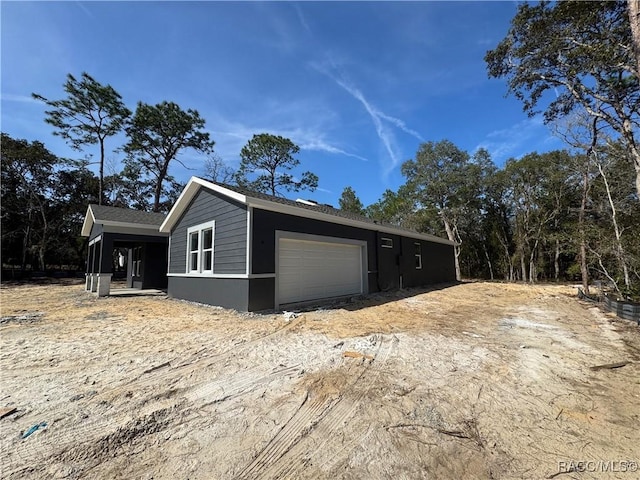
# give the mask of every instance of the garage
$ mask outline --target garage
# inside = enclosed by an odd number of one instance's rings
[[[280,238],[278,244],[278,304],[283,304],[364,293],[363,282],[363,246],[356,243],[347,243],[335,241],[327,241],[305,240],[289,238]]]

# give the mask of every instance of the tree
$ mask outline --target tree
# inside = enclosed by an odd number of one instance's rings
[[[32,94],[34,98],[43,101],[52,109],[45,112],[46,116],[45,121],[55,127],[54,135],[62,136],[75,150],[82,150],[82,146],[98,144],[100,150],[99,173],[99,187],[98,202],[102,205],[103,197],[103,188],[105,149],[105,139],[115,135],[122,130],[131,112],[123,103],[121,95],[109,85],[102,85],[84,71],[80,80],[69,74],[63,88],[67,94],[67,98],[59,100],[50,100],[36,93]]]
[[[545,2],[533,5],[521,4],[506,36],[495,49],[486,53],[489,77],[505,77],[508,82],[508,92],[523,102],[524,110],[530,115],[536,114],[538,105],[544,100],[550,101],[544,112],[545,123],[572,113],[576,108],[583,108],[593,117],[597,118],[620,137],[632,160],[636,174],[636,190],[640,196],[640,147],[636,139],[640,113],[640,78],[638,74],[638,61],[634,51],[632,36],[626,2],[604,2],[562,1],[553,3]],[[545,96],[547,90],[556,96]]]
[[[315,190],[318,185],[318,176],[308,171],[303,173],[301,179],[297,180],[288,172],[299,165],[300,161],[294,157],[300,150],[290,139],[265,133],[253,136],[243,148],[240,153],[241,163],[235,179],[239,185],[252,190],[273,195],[281,195],[279,189],[283,188],[288,191],[299,191],[304,189]],[[250,174],[253,178],[249,178]]]
[[[205,161],[204,170],[204,174],[205,178],[210,180],[215,183],[219,183],[228,184],[234,181],[235,172],[232,168],[228,166],[220,156],[213,152]]]
[[[37,259],[41,269],[45,269],[45,255],[50,239],[51,224],[50,217],[51,213],[46,196],[54,185],[53,172],[60,160],[40,142],[14,139],[3,133],[1,139],[2,146],[1,155],[1,204],[2,232],[2,255],[3,261],[20,264],[23,272],[28,263],[34,264]],[[30,257],[35,261],[29,262]]]
[[[343,191],[341,196],[339,200],[339,208],[344,211],[356,214],[363,215],[364,213],[364,208],[362,203],[351,186],[347,186]]]
[[[632,34],[633,48],[636,64],[636,76],[640,79],[640,0],[627,0],[628,13],[630,26]]]
[[[152,210],[157,213],[161,208],[161,198],[163,194],[163,184],[170,179],[168,171],[171,162],[175,160],[187,168],[178,157],[186,149],[191,149],[203,153],[212,153],[214,143],[207,132],[203,131],[205,122],[196,110],[189,109],[185,112],[175,103],[165,101],[154,106],[139,102],[135,113],[126,130],[128,141],[124,148],[127,157],[124,163],[132,169],[139,165],[141,174],[150,176],[153,184],[153,199]]]
[[[437,142],[427,142],[420,146],[415,159],[406,161],[402,166],[402,172],[407,179],[406,187],[411,192],[419,208],[434,209],[442,223],[448,239],[456,243],[455,250],[455,263],[457,279],[461,279],[460,257],[463,240],[463,223],[472,221],[479,216],[480,200],[483,193],[485,179],[494,167],[486,150],[479,150],[472,159],[467,152],[461,150],[448,140]]]

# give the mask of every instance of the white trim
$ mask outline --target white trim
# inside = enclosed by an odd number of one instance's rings
[[[393,227],[357,220],[350,219],[290,205],[282,204],[260,199],[249,198],[248,205],[257,208],[274,212],[288,214],[294,216],[318,220],[330,223],[350,226],[378,232],[398,235],[409,238],[423,240],[450,245],[456,244],[446,239],[427,234],[423,234],[409,231]]]
[[[252,257],[251,253],[252,249],[252,234],[253,212],[253,207],[247,207],[247,225],[246,236],[247,234],[246,243],[246,274],[250,275],[252,271]]]
[[[86,212],[85,217],[81,231],[81,236],[88,236],[90,235],[93,223],[95,223],[95,218],[92,211],[91,206],[90,204],[87,209],[87,214]],[[91,220],[88,219],[91,218]]]
[[[171,260],[171,236],[168,237],[168,242],[167,261],[167,272],[168,274],[170,270]]]
[[[96,237],[89,242],[89,246],[91,246],[98,242],[102,240],[102,235],[100,235]]]
[[[307,241],[319,243],[329,243],[343,245],[350,245],[360,247],[361,255],[360,267],[361,287],[361,293],[365,294],[369,293],[368,275],[368,261],[368,245],[367,241],[344,238],[294,232],[279,230],[275,230],[275,270],[279,273],[279,246],[281,239]],[[276,279],[274,287],[274,309],[280,309],[279,296],[279,281]]]
[[[159,231],[165,233],[170,233],[171,229],[180,218],[187,208],[195,195],[199,191],[200,187],[204,187],[247,206],[247,197],[211,182],[192,176],[176,202],[164,221],[159,227]]]
[[[192,177],[160,227],[159,232],[169,233],[185,211],[201,186],[249,207],[292,215],[304,218],[314,219],[330,223],[351,226],[372,231],[399,235],[404,237],[451,245],[456,245],[456,243],[446,239],[432,235],[408,231],[395,227],[346,218],[297,206],[282,204],[268,200],[255,198],[243,195],[211,182],[206,181],[196,177]]]
[[[387,237],[380,237],[381,245],[380,243],[381,248],[388,248],[393,249],[393,238]],[[384,241],[385,241],[389,241],[391,243],[386,245],[385,246]]]
[[[419,242],[414,242],[414,258],[418,260],[418,265],[414,267],[417,271],[422,269],[422,244]],[[417,245],[420,249],[420,253],[415,253],[415,248]]]
[[[192,226],[187,229],[186,247],[186,274],[206,275],[212,275],[215,267],[214,257],[215,251],[215,220]],[[204,257],[203,237],[204,239],[203,231],[211,229],[212,235],[211,258],[211,269],[203,270],[202,262]],[[197,270],[191,270],[191,255],[193,252],[191,249],[191,234],[198,232],[197,259]]]
[[[276,278],[276,273],[252,274],[249,275],[245,274],[220,274],[216,273],[212,274],[208,273],[167,273],[167,277],[182,277],[205,278],[218,278],[241,279],[248,279],[271,278]]]
[[[106,220],[100,220],[96,222],[105,226],[126,227],[132,227],[147,230],[152,230],[157,233],[159,229],[158,225],[146,224],[141,224],[133,222],[126,222]]]

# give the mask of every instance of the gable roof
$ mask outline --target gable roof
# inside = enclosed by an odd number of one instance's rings
[[[311,205],[262,193],[250,191],[241,187],[217,184],[192,176],[175,204],[160,227],[160,232],[169,233],[188,207],[191,201],[202,187],[249,207],[266,210],[307,218],[392,234],[402,235],[407,237],[451,245],[455,243],[443,238],[432,235],[401,228],[374,220],[364,216],[336,209],[328,205]]]
[[[148,212],[109,206],[89,204],[81,232],[81,236],[89,236],[94,223],[111,226],[132,227],[153,230],[157,232],[165,219],[166,215],[162,213]]]

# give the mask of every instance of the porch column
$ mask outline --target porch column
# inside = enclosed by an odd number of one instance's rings
[[[91,277],[92,263],[91,254],[93,249],[93,245],[89,245],[88,247],[87,256],[86,266],[85,279],[85,291],[91,291]]]
[[[97,273],[97,287],[96,292],[98,297],[108,296],[110,292],[110,286],[112,275],[111,273]]]

